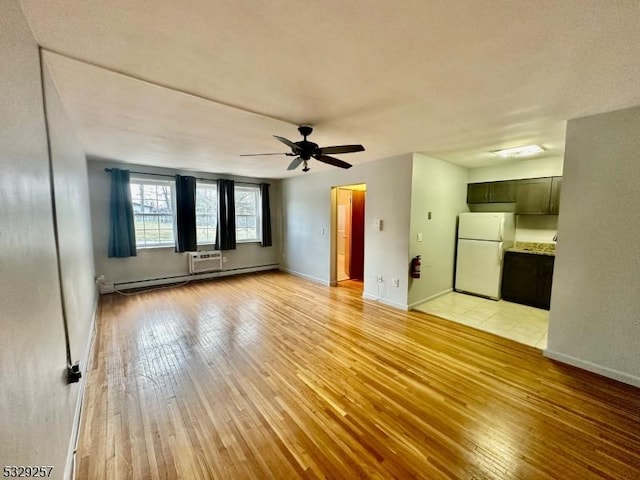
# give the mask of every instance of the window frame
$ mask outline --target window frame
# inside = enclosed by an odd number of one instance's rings
[[[132,174],[129,181],[133,208],[133,196],[132,185],[135,184],[159,186],[167,186],[171,189],[169,201],[169,206],[171,210],[171,214],[163,213],[156,213],[142,212],[136,213],[134,208],[133,214],[134,220],[134,229],[136,241],[136,249],[163,248],[168,248],[175,247],[177,232],[176,209],[176,187],[175,180],[169,179],[160,179],[142,174]],[[147,243],[141,244],[139,238],[138,232],[140,229],[136,228],[136,215],[155,216],[157,217],[170,215],[172,226],[172,239],[169,241],[154,243]],[[144,221],[142,231],[145,232]],[[159,237],[161,229],[158,228]],[[144,195],[142,199],[144,202]]]
[[[215,221],[215,231],[217,234],[218,226],[218,215],[219,211],[218,196],[218,187],[215,181],[206,182],[202,181],[203,182],[196,182],[196,209],[195,213],[196,219],[196,241],[198,246],[215,245],[216,234],[214,232],[214,237],[212,241],[207,241],[201,242],[198,238],[197,232],[199,227],[198,222],[198,215],[212,215]],[[197,210],[198,194],[198,189],[200,188],[214,190],[216,202],[215,207],[215,212],[212,214],[199,214]]]
[[[262,212],[261,191],[259,185],[245,184],[239,183],[234,186],[235,213],[236,221],[236,243],[262,243]],[[242,190],[255,192],[255,207],[256,215],[247,215],[241,214],[239,215],[237,210],[238,204],[236,194]],[[238,230],[240,228],[249,228],[247,227],[238,227],[238,217],[241,216],[250,217],[255,216],[256,220],[256,236],[248,239],[239,239]]]

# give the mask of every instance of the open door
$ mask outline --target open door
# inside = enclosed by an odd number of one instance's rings
[[[365,204],[366,188],[365,184],[343,186],[335,188],[335,220],[332,226],[334,233],[334,246],[332,252],[335,268],[332,274],[332,283],[347,280],[364,281],[364,264]]]
[[[351,246],[350,250],[349,267],[348,275],[351,279],[364,280],[364,229],[365,207],[365,191],[353,190],[351,193],[351,229],[350,242]]]

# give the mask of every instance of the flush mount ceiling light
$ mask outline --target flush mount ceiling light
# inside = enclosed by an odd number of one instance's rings
[[[531,156],[544,151],[542,147],[538,145],[526,145],[522,146],[516,147],[493,151],[493,153],[501,157],[505,158],[522,157]]]

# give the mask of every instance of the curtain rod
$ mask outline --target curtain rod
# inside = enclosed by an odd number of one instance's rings
[[[176,175],[153,173],[146,172],[130,171],[130,173],[142,175],[147,175],[174,178]],[[235,181],[235,183],[243,184],[256,185],[262,185],[262,183],[252,182],[239,181]],[[210,181],[214,181],[217,179],[204,178],[196,177],[195,176],[196,180]],[[111,172],[113,168],[105,168],[105,172]],[[271,184],[266,184],[269,185]]]

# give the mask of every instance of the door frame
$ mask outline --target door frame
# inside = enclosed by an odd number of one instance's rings
[[[338,201],[338,188],[354,190],[350,187],[363,187],[362,190],[367,191],[366,182],[356,182],[343,185],[338,185],[331,187],[330,194],[330,249],[329,282],[331,286],[338,286],[337,275],[337,243],[336,239],[337,235],[337,221],[338,215],[337,211]],[[367,230],[367,207],[366,209],[367,199],[365,194],[365,224],[363,242],[366,246]],[[366,262],[364,262],[364,277],[366,280]]]

